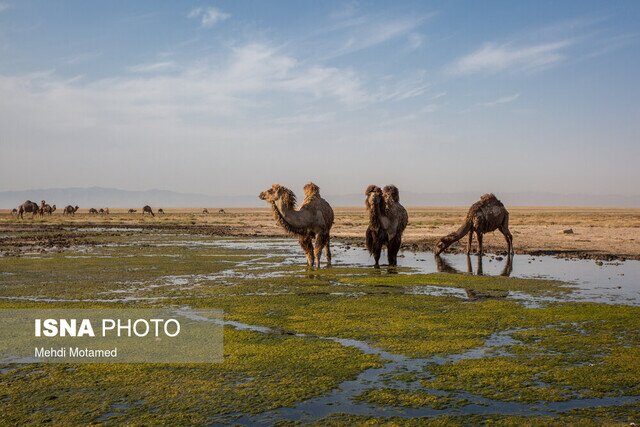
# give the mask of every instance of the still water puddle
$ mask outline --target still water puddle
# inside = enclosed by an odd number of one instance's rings
[[[525,301],[529,305],[534,306],[542,302],[561,301],[599,302],[615,304],[640,305],[640,261],[630,260],[626,261],[602,262],[591,260],[558,258],[551,256],[513,255],[511,259],[507,257],[488,255],[481,257],[474,255],[468,256],[464,254],[445,254],[437,258],[432,252],[415,252],[403,251],[399,256],[399,266],[412,268],[416,272],[425,274],[438,272],[457,274],[468,274],[554,280],[568,283],[574,286],[571,293],[561,298],[545,297],[533,298],[523,293],[511,292],[504,297]],[[258,240],[238,239],[223,239],[210,242],[215,246],[247,250],[272,251],[276,250],[285,256],[283,265],[304,265],[306,260],[296,240],[280,239],[262,239]],[[352,266],[361,267],[372,266],[373,260],[365,248],[349,246],[339,243],[332,243],[333,266]],[[470,298],[464,289],[433,286],[420,286],[410,291],[417,294],[446,295]]]

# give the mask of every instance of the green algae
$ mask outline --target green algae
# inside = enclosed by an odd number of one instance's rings
[[[135,424],[204,424],[220,420],[232,423],[234,414],[259,412],[288,405],[322,394],[370,367],[380,366],[377,358],[314,336],[357,339],[393,353],[422,358],[460,354],[483,346],[493,334],[508,333],[515,340],[498,349],[488,348],[482,357],[429,365],[423,375],[399,374],[396,380],[410,382],[419,379],[424,389],[394,392],[387,388],[371,389],[359,397],[365,402],[381,406],[446,408],[457,403],[452,393],[467,392],[496,400],[526,402],[555,402],[576,398],[639,395],[640,308],[586,303],[553,303],[541,308],[527,308],[515,301],[500,299],[468,301],[452,297],[406,294],[414,286],[447,286],[490,292],[516,291],[532,295],[564,295],[572,289],[561,283],[551,281],[440,274],[414,274],[408,269],[399,269],[397,275],[370,268],[338,266],[309,271],[304,265],[276,265],[284,259],[282,253],[177,243],[185,236],[130,233],[103,237],[100,243],[120,246],[91,246],[89,252],[70,248],[37,256],[0,258],[1,271],[0,296],[87,299],[84,303],[50,303],[0,300],[0,307],[114,307],[91,298],[107,299],[122,296],[171,298],[169,304],[224,309],[226,319],[311,335],[307,337],[264,335],[225,328],[225,363],[208,366],[161,365],[12,365],[0,375],[0,407],[12,424],[34,424],[49,420],[55,424],[85,424],[108,416],[105,422]],[[371,425],[464,425],[480,423],[500,425],[555,425],[556,419],[541,417],[501,417],[497,416],[441,417],[410,420],[345,416],[326,419],[327,424],[349,421]],[[606,424],[632,416],[638,405],[625,409],[606,409],[595,418]],[[590,412],[563,414],[563,419],[576,423],[590,420]],[[164,303],[136,301],[121,306],[145,306]],[[184,279],[184,283],[172,283],[170,278]],[[444,394],[432,395],[431,389],[441,390]],[[206,237],[198,237],[198,241],[212,241]]]
[[[386,388],[381,388],[377,389],[369,389],[358,395],[355,399],[361,401],[382,406],[387,406],[413,408],[428,407],[435,409],[443,409],[454,405],[457,406],[463,405],[465,401],[456,399],[449,397],[436,395],[419,390],[415,391],[409,391]]]

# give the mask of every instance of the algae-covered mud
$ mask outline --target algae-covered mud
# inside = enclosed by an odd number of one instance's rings
[[[499,425],[608,424],[627,425],[640,419],[640,300],[637,262],[600,263],[518,255],[512,260],[489,255],[481,259],[450,254],[436,260],[430,253],[401,252],[398,269],[372,269],[372,260],[360,248],[334,243],[334,266],[310,271],[296,242],[273,238],[214,237],[173,230],[134,227],[81,229],[70,226],[64,231],[30,228],[3,231],[0,242],[0,308],[57,307],[139,307],[172,306],[189,315],[200,308],[224,309],[224,362],[217,364],[83,364],[0,364],[0,410],[5,424],[127,424],[131,425],[192,424],[439,425],[491,423]]]

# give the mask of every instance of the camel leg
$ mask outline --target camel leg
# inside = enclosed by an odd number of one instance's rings
[[[305,253],[307,259],[307,263],[309,267],[313,267],[314,263],[313,252],[313,245],[310,237],[306,236],[302,236],[299,238],[299,242]]]
[[[388,243],[387,248],[388,262],[389,266],[397,266],[397,256],[399,249],[401,245],[401,237],[396,237]]]
[[[473,238],[473,234],[474,232],[472,228],[469,232],[468,238],[468,242],[466,254],[468,255],[471,253]]]
[[[320,264],[322,252],[323,249],[326,244],[326,235],[318,234],[316,240],[314,251],[314,254],[317,268],[320,268]]]
[[[330,247],[330,235],[327,235],[326,240],[326,252],[327,262],[327,266],[331,266],[332,259]]]
[[[504,225],[499,228],[499,230],[503,235],[505,238],[507,245],[507,252],[509,256],[513,253],[513,249],[512,240],[513,239],[512,235],[509,230],[505,225]]]
[[[481,256],[483,255],[483,236],[481,232],[477,232],[478,246],[478,255]]]

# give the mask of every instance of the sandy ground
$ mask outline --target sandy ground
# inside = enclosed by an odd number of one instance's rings
[[[514,246],[517,253],[546,254],[574,257],[608,259],[619,258],[640,259],[640,209],[510,207],[510,228],[514,237]],[[217,208],[208,208],[209,214],[203,214],[201,209],[165,209],[166,215],[142,216],[140,207],[135,215],[127,213],[127,209],[111,209],[109,215],[91,215],[83,208],[74,216],[63,216],[59,210],[50,216],[32,218],[29,213],[24,220],[18,220],[7,210],[0,210],[0,230],[8,231],[23,226],[57,226],[72,223],[76,225],[136,225],[170,227],[178,227],[217,234],[261,236],[275,236],[284,235],[283,231],[276,226],[270,209],[225,209],[225,213],[219,213]],[[467,210],[463,207],[442,207],[438,208],[409,208],[409,224],[404,236],[403,248],[423,251],[432,248],[438,238],[456,229],[462,222]],[[369,220],[364,208],[337,208],[335,223],[332,232],[332,236],[357,244],[363,244],[363,237]],[[506,250],[504,237],[498,232],[485,235],[485,251],[490,252],[502,252]],[[450,250],[462,250],[466,244],[466,238]],[[574,232],[569,234],[563,232],[569,229]]]

